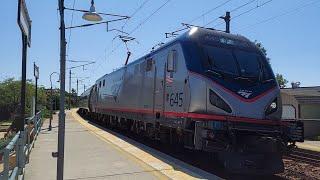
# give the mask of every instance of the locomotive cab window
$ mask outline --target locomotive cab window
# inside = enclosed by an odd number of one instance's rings
[[[168,55],[167,62],[167,71],[170,72],[174,72],[176,71],[176,67],[177,51],[175,50],[171,50]]]

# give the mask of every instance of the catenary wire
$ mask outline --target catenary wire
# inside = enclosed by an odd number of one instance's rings
[[[258,5],[243,12],[233,17],[231,17],[231,20],[233,20],[242,16],[252,11],[262,7],[267,4],[273,1],[274,0],[270,0],[266,1],[259,5],[258,3]],[[225,23],[223,22],[220,23],[214,26],[215,27],[217,27]]]
[[[304,4],[301,5],[297,7],[283,12],[268,18],[262,20],[253,24],[249,25],[243,27],[238,29],[239,30],[241,30],[251,28],[264,23],[271,21],[286,15],[293,14],[300,11],[301,10],[312,5],[320,2],[320,1],[316,0],[317,1],[312,1],[308,3]]]
[[[172,0],[166,0],[163,4],[153,11],[148,17],[143,20],[134,28],[129,32],[129,35],[133,34],[135,32],[140,28],[142,27],[142,25],[149,21],[151,18],[153,16],[165,6]],[[114,48],[113,48],[107,56],[109,56],[115,52],[120,46],[122,44],[121,42]],[[106,58],[107,60],[107,57]]]
[[[70,29],[69,32],[68,40],[67,47],[67,55],[69,55],[70,47],[71,39],[72,29]],[[73,24],[74,15],[74,11],[72,11],[71,18],[71,22],[70,23],[71,25],[70,26],[74,25]],[[73,0],[73,5],[72,6],[74,10],[75,7],[75,0]]]
[[[151,0],[146,0],[133,12],[130,16],[130,18],[133,18],[146,4]],[[122,30],[123,30],[125,26],[126,26],[130,19],[127,19],[122,27],[121,26]]]

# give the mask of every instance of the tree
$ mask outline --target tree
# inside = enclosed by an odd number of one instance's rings
[[[276,75],[276,79],[280,87],[281,88],[285,88],[287,83],[289,82],[284,78],[282,74],[277,73]]]
[[[276,75],[276,79],[280,87],[281,88],[287,87],[286,86],[286,85],[288,82],[284,77],[282,74],[277,73]],[[270,65],[270,59],[271,58],[267,57],[267,51],[264,46],[263,46],[261,42],[258,42],[256,39],[254,42],[257,47],[261,50],[264,55],[265,55],[268,62]]]
[[[0,83],[0,107],[1,109],[5,109],[7,112],[15,114],[20,113],[16,110],[19,110],[20,102],[21,80],[16,80],[13,78],[8,78],[1,82]],[[31,115],[32,97],[34,96],[35,90],[35,86],[32,82],[31,80],[27,80],[26,87],[26,115],[29,116]],[[44,87],[38,87],[38,105],[43,106],[47,105],[46,96],[45,90]]]
[[[256,39],[254,42],[257,47],[261,50],[264,55],[265,55],[268,62],[270,65],[270,59],[271,58],[267,57],[267,51],[264,46],[263,46],[261,42],[258,42]]]

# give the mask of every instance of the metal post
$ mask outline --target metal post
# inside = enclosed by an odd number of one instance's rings
[[[53,74],[57,74],[60,75],[56,72],[52,72],[50,75],[50,83],[51,87],[50,90],[51,88],[50,102],[51,100],[50,105],[50,112],[51,114],[49,124],[48,130],[51,131],[52,129],[52,121],[53,115],[52,117],[53,111],[53,105],[54,107],[53,100],[53,96],[52,81],[52,76]]]
[[[24,146],[22,141],[24,133],[25,115],[25,105],[26,85],[26,71],[27,51],[27,35],[26,37],[23,33],[22,35],[22,41],[23,45],[22,52],[22,70],[21,89],[21,118],[19,122],[17,124],[17,132],[20,131],[18,145],[16,159],[17,157],[17,164],[19,168],[20,171],[24,166],[24,158],[25,157],[21,156],[21,151],[23,151]]]
[[[84,93],[86,91],[86,87],[84,83]]]
[[[64,0],[58,0],[60,16],[60,104],[59,119],[58,140],[58,145],[57,172],[57,180],[63,180],[64,163],[64,159],[65,129],[65,106],[64,108],[65,102],[65,86],[66,56],[66,46],[65,33],[64,12]]]
[[[226,12],[226,15],[223,17],[224,16],[220,17],[220,18],[224,20],[226,24],[226,31],[224,32],[229,33],[230,33],[230,21],[231,19],[230,12]]]
[[[77,97],[78,95],[78,78],[76,84],[77,82]]]
[[[71,68],[69,71],[69,111],[71,108]]]
[[[37,101],[38,97],[37,98],[38,94],[38,77],[35,76],[35,114],[38,112],[37,107],[37,103],[38,105]],[[35,62],[34,63],[34,72],[36,71],[36,67],[37,69]],[[33,74],[37,75],[35,73]]]
[[[24,135],[25,135],[24,131],[20,131],[20,135],[18,140],[17,143],[17,153],[16,155],[17,159],[18,173],[20,176],[23,172],[23,168],[25,167],[25,156],[24,151],[25,143],[24,139],[25,139]]]
[[[20,121],[17,122],[17,132],[19,131],[23,131],[24,129],[25,111],[25,105],[26,85],[26,70],[27,52],[27,38],[26,36],[22,34],[22,42],[23,46],[22,51],[22,71],[21,88],[21,99],[20,104],[21,108],[20,115]]]
[[[9,169],[10,171],[9,162],[9,158],[10,150],[12,149],[7,149],[7,146],[4,150],[3,165],[3,179],[9,179]]]
[[[76,103],[78,107],[78,78],[77,81],[77,85],[76,98]]]
[[[53,95],[52,82],[51,77],[53,73],[50,75],[50,82],[51,86],[50,91],[51,89],[50,102],[51,100],[50,105],[51,105],[50,108],[50,117],[48,130],[51,131],[52,129],[52,125],[53,111]]]

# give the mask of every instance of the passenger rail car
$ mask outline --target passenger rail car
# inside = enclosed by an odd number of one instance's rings
[[[139,59],[117,70],[98,79],[91,90],[89,98],[89,115],[96,118],[100,122],[110,126],[132,131],[162,142],[169,143],[200,151],[207,151],[214,152],[225,167],[231,172],[252,173],[277,173],[283,171],[282,154],[297,141],[303,141],[303,124],[297,121],[281,121],[281,100],[279,87],[269,64],[264,54],[253,43],[243,36],[229,34],[208,29],[194,27],[184,34],[167,44]]]

